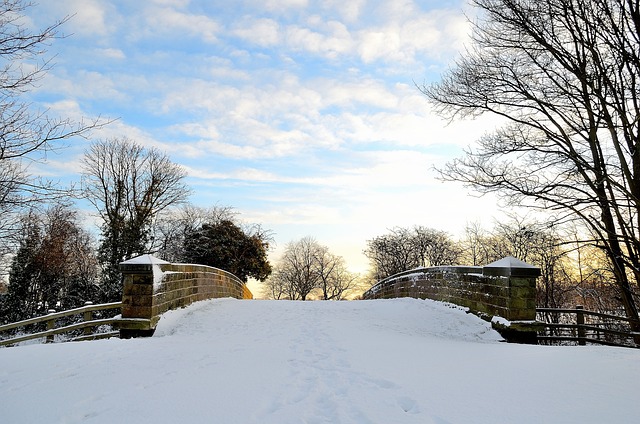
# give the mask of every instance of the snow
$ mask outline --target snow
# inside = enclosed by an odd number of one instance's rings
[[[168,264],[169,262],[163,260],[156,257],[152,255],[147,254],[141,255],[123,262],[120,264],[131,265],[143,265],[164,264]]]
[[[491,320],[491,322],[496,324],[501,325],[505,327],[509,327],[511,326],[511,322],[508,320],[502,317],[498,316],[493,316]]]
[[[36,345],[0,349],[0,394],[2,423],[274,423],[422,423],[635,423],[640,415],[637,390],[640,374],[640,350],[593,346],[577,347],[530,346],[503,343],[488,323],[457,308],[433,301],[411,299],[335,302],[241,301],[228,298],[195,303],[188,308],[164,314],[153,338]]]
[[[538,268],[511,256],[508,256],[484,266],[490,268],[527,268],[533,269]]]

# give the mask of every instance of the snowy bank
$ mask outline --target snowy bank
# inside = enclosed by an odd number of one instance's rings
[[[513,423],[633,423],[640,414],[636,390],[640,375],[640,352],[632,349],[601,347],[557,347],[505,344],[486,321],[438,302],[409,299],[341,302],[244,301],[221,299],[196,303],[188,308],[169,312],[162,317],[155,336],[147,339],[109,340],[0,349],[0,394],[3,423],[272,423]]]

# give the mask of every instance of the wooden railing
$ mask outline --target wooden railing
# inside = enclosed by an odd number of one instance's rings
[[[631,347],[640,348],[637,342],[640,338],[640,333],[631,331],[630,319],[617,315],[586,310],[581,305],[573,309],[536,308],[537,320],[543,328],[537,335],[539,344],[558,344],[564,342],[581,345],[589,343],[612,346]]]
[[[47,329],[43,331],[38,331],[33,333],[14,336],[4,339],[0,339],[0,347],[14,345],[21,342],[37,339],[45,339],[45,342],[54,342],[54,335],[76,333],[82,329],[82,334],[71,337],[66,341],[73,341],[90,340],[102,338],[119,337],[119,331],[114,331],[99,333],[94,332],[94,328],[104,325],[111,325],[116,327],[132,320],[124,320],[120,317],[100,318],[94,318],[94,312],[118,309],[122,307],[122,302],[118,302],[103,304],[92,304],[92,302],[87,302],[85,306],[65,311],[58,312],[52,311],[46,315],[0,326],[0,335],[5,332],[36,324],[45,323]],[[81,321],[59,327],[56,327],[56,322],[63,318],[70,317],[75,315],[82,316]]]

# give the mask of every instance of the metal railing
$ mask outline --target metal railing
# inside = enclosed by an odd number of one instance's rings
[[[584,345],[588,343],[615,346],[640,348],[640,344],[636,343],[640,337],[640,333],[631,331],[630,318],[618,315],[586,310],[581,305],[573,309],[536,308],[537,320],[545,328],[538,332],[538,341],[542,344],[559,344],[566,342],[573,344]]]

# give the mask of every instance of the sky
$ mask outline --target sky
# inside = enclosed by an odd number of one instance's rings
[[[114,339],[86,342],[30,345],[0,349],[0,393],[3,423],[144,423],[343,424],[450,424],[637,423],[640,407],[636,394],[640,375],[640,349],[599,346],[541,346],[503,343],[487,322],[461,309],[432,300],[401,299],[342,302],[310,302],[219,299],[201,302],[163,314],[153,337],[126,340]]]
[[[352,271],[365,272],[369,264],[362,253],[367,241],[395,227],[426,226],[459,237],[467,223],[478,222],[489,229],[501,213],[493,197],[478,198],[461,185],[439,181],[434,170],[461,154],[463,149],[496,126],[490,118],[449,122],[437,116],[416,85],[436,83],[467,44],[474,11],[464,1],[358,0],[244,0],[230,2],[226,0],[60,0],[43,2],[27,10],[29,27],[40,28],[71,15],[60,31],[66,37],[54,41],[47,50],[55,65],[27,97],[35,108],[47,109],[50,115],[90,119],[99,116],[116,121],[85,139],[69,140],[64,150],[48,156],[45,164],[32,165],[31,172],[56,179],[79,181],[81,156],[91,141],[125,136],[145,146],[158,148],[188,171],[187,184],[194,190],[189,201],[198,206],[232,206],[243,220],[273,231],[276,246],[271,255],[276,259],[287,243],[309,235],[346,259]]]

